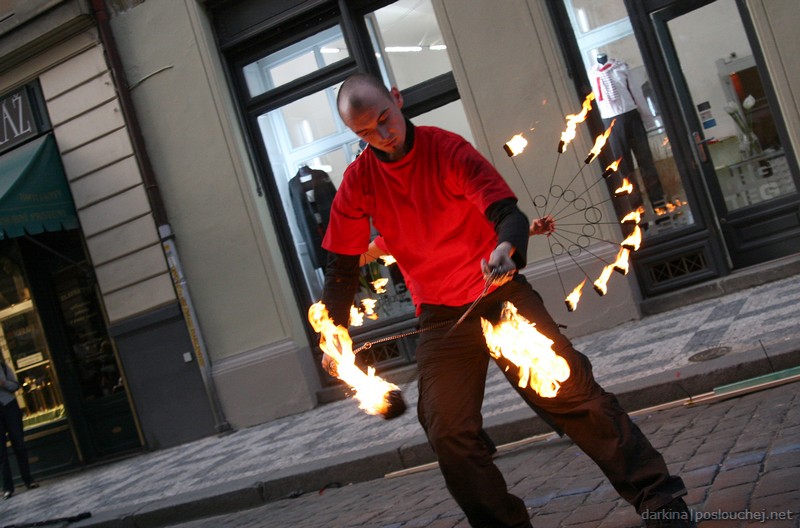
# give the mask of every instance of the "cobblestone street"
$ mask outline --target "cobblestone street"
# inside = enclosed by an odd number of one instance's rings
[[[702,528],[762,526],[773,528],[798,528],[800,508],[800,384],[796,382],[724,401],[634,414],[634,419],[666,458],[671,470],[683,477],[690,491],[687,500]],[[175,525],[181,528],[257,527],[328,528],[362,527],[377,528],[461,528],[469,526],[447,491],[437,469],[339,487],[334,481],[324,490],[278,501],[256,509]],[[535,528],[547,528],[559,526],[613,528],[641,526],[639,515],[619,498],[594,464],[568,440],[550,434],[541,441],[505,451],[496,459],[513,492],[526,500]]]

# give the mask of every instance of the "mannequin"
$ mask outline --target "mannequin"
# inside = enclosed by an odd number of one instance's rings
[[[609,138],[614,157],[621,160],[618,170],[619,174],[630,179],[634,170],[633,155],[639,167],[643,184],[653,206],[662,206],[665,200],[664,191],[657,172],[650,149],[645,128],[629,85],[627,63],[608,57],[607,53],[599,53],[596,57],[596,63],[589,72],[596,103],[606,128],[616,119],[613,130]],[[631,204],[636,207],[642,204],[641,193],[636,193],[631,197],[636,203]]]

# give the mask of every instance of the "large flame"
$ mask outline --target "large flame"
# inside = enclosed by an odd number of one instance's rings
[[[574,311],[577,307],[578,302],[580,299],[582,293],[582,289],[586,281],[586,277],[565,299],[565,303],[569,312]]]
[[[575,137],[578,124],[584,122],[591,108],[591,102],[594,98],[594,93],[589,93],[582,104],[582,111],[578,114],[571,114],[566,116],[567,126],[565,130],[561,135],[561,140],[559,144],[558,150],[559,154],[565,152],[566,147]]]
[[[542,397],[551,398],[556,396],[562,383],[569,378],[570,372],[569,366],[564,358],[556,354],[552,349],[553,341],[538,332],[533,324],[517,313],[516,307],[511,302],[504,302],[499,324],[493,325],[485,319],[481,319],[484,335],[491,355],[496,358],[504,357],[519,368],[519,379],[518,386],[522,388],[529,386]]]
[[[330,317],[327,309],[322,302],[317,302],[309,308],[308,319],[315,331],[320,333],[320,346],[323,352],[336,362],[337,377],[353,388],[355,392],[355,397],[359,402],[359,407],[369,414],[385,414],[389,408],[387,394],[394,390],[399,390],[397,386],[384,380],[376,375],[371,366],[366,374],[355,365],[355,355],[352,348],[352,341],[346,328],[335,325]]]
[[[613,119],[611,123],[604,133],[598,136],[593,147],[590,151],[588,156],[584,161],[585,164],[589,164],[593,159],[599,155],[609,136],[613,128],[616,119]]]
[[[621,243],[622,247],[631,250],[635,251],[639,249],[642,239],[641,231],[640,227],[636,224],[632,233]]]
[[[513,157],[522,153],[529,142],[521,134],[517,134],[511,138],[508,142],[504,144],[504,149],[509,157]]]
[[[605,266],[598,279],[594,283],[594,289],[598,294],[602,296],[607,293],[607,282],[610,278],[611,274],[614,270],[614,263],[609,265]]]

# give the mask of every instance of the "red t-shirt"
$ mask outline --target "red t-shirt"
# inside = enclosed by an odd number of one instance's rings
[[[480,259],[487,259],[498,243],[494,227],[484,215],[487,208],[496,201],[515,196],[496,169],[466,141],[456,134],[434,127],[419,126],[414,129],[414,147],[400,160],[391,163],[379,160],[371,149],[367,149],[346,169],[342,183],[333,202],[329,223],[322,246],[331,252],[349,255],[360,255],[367,250],[370,240],[370,218],[382,237],[386,248],[400,264],[418,303],[458,306],[470,303],[481,293],[485,282],[480,267]]]

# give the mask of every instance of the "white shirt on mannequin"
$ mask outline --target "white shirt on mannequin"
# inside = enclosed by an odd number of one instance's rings
[[[595,64],[589,72],[590,79],[592,83],[592,89],[595,94],[595,99],[602,118],[610,118],[638,108],[628,87],[628,65],[624,62],[609,59],[605,64]]]

